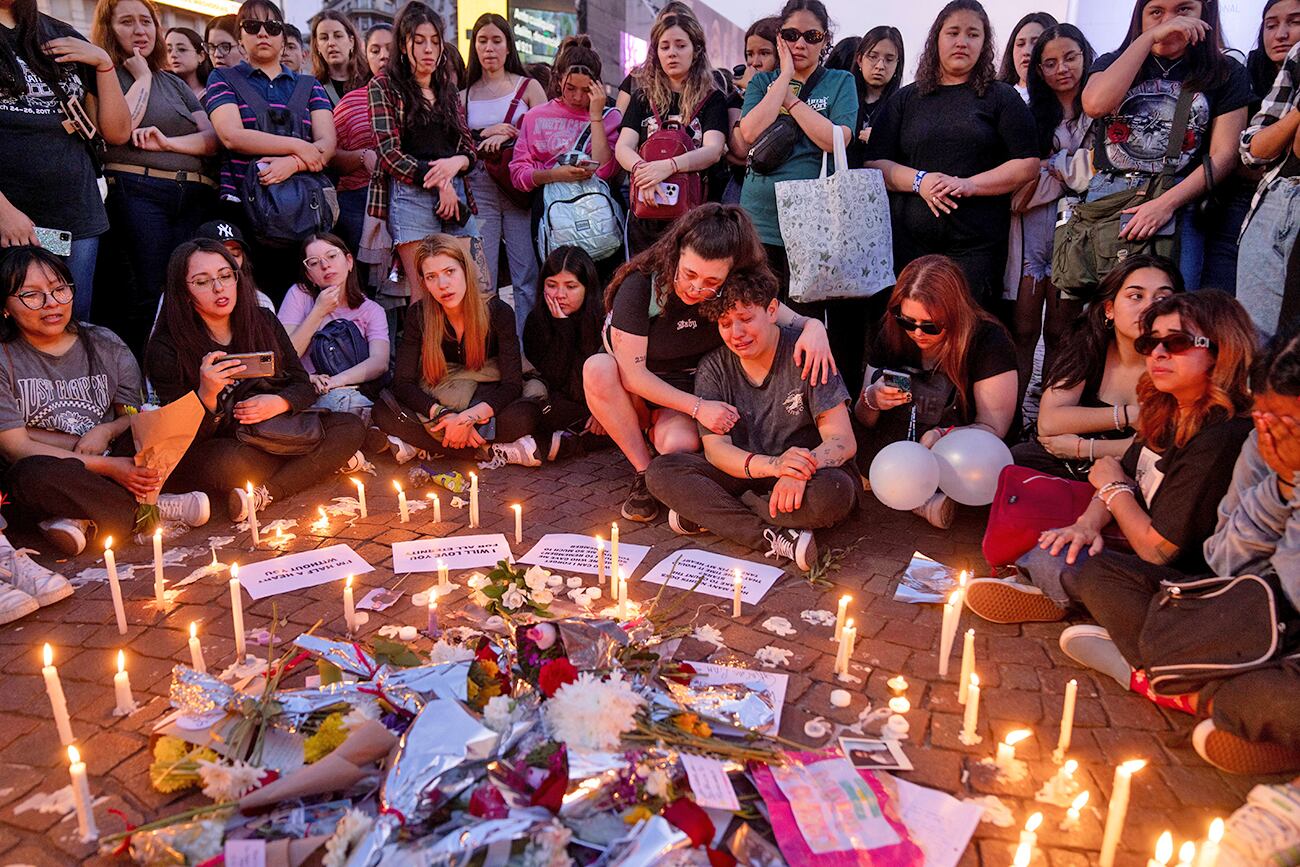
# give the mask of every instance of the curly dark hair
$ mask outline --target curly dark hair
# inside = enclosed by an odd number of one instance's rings
[[[738,305],[766,307],[777,297],[779,288],[776,278],[768,268],[756,268],[730,272],[721,290],[713,297],[700,304],[700,311],[709,320],[715,322],[728,312]]]
[[[938,47],[939,36],[948,19],[958,12],[972,12],[980,18],[984,31],[984,42],[968,82],[977,95],[983,97],[996,78],[996,68],[994,62],[994,47],[995,37],[988,14],[979,0],[951,0],[937,16],[928,34],[923,52],[918,63],[915,79],[919,94],[926,95],[935,92],[940,85],[941,75]]]
[[[461,117],[458,76],[450,55],[457,53],[455,45],[447,41],[445,23],[439,14],[423,2],[412,0],[400,10],[394,25],[394,48],[384,76],[400,98],[405,111],[404,121],[407,128],[418,128],[438,114],[445,114],[448,127],[465,132]],[[413,38],[418,27],[426,23],[431,25],[438,35],[442,48],[430,82],[434,97],[432,105],[424,96],[415,76],[408,55],[408,44]]]

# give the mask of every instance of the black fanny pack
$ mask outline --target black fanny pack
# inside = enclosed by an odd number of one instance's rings
[[[799,140],[806,136],[792,116],[783,112],[761,133],[749,151],[747,162],[748,167],[759,174],[770,174],[778,170],[790,157]],[[825,73],[825,68],[819,65],[800,90],[801,95],[811,93]]]

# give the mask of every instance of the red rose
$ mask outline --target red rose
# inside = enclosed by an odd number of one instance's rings
[[[671,673],[665,675],[665,680],[677,683],[688,687],[697,673],[696,669],[688,663],[684,662],[678,662],[675,666]]]
[[[548,698],[553,696],[558,689],[562,686],[576,681],[578,673],[576,669],[567,658],[561,657],[546,662],[540,668],[538,680],[539,687],[544,695]]]
[[[485,782],[475,789],[472,794],[469,803],[468,812],[473,816],[486,819],[502,819],[508,817],[509,809],[502,794],[491,784]]]
[[[1113,144],[1121,143],[1128,141],[1131,135],[1131,129],[1128,123],[1117,120],[1108,125],[1106,132],[1108,141]]]
[[[1187,152],[1194,151],[1198,145],[1197,136],[1194,130],[1188,129],[1185,133],[1181,150]]]

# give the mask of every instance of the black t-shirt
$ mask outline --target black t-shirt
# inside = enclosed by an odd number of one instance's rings
[[[1181,448],[1172,447],[1160,455],[1135,440],[1121,460],[1124,471],[1137,482],[1142,503],[1150,516],[1153,529],[1179,549],[1179,553],[1169,565],[1188,574],[1208,572],[1203,550],[1204,541],[1216,531],[1218,505],[1228,489],[1237,457],[1253,426],[1250,417],[1238,417],[1205,426]]]
[[[1030,110],[1012,86],[994,81],[981,98],[969,84],[942,86],[923,96],[915,84],[901,88],[874,118],[871,137],[866,150],[866,160],[889,160],[920,170],[967,178],[995,168],[1013,159],[1037,157],[1036,130]],[[951,214],[935,217],[921,197],[909,191],[890,194],[895,236],[911,234],[922,248],[930,249],[937,243],[949,243],[956,251],[1006,241],[1010,227],[1010,195],[965,198]]]
[[[675,292],[670,291],[661,311],[656,304],[656,315],[651,315],[653,289],[651,277],[634,272],[623,281],[615,297],[611,317],[611,326],[629,334],[647,337],[646,365],[648,370],[675,384],[690,381],[702,357],[723,344],[717,325],[703,316],[698,305],[686,305]]]
[[[722,133],[725,139],[728,132],[726,96],[718,90],[713,90],[697,110],[688,128],[697,148],[703,145],[703,132],[714,131]],[[649,136],[660,128],[645,91],[638,91],[632,97],[622,123],[622,128],[636,130],[638,134],[637,149],[641,147]],[[681,122],[680,111],[680,94],[673,93],[668,113],[660,117],[666,122]]]
[[[1101,120],[1107,144],[1104,156],[1095,159],[1098,170],[1106,169],[1106,160],[1120,173],[1138,171],[1154,174],[1160,172],[1167,148],[1175,109],[1189,66],[1185,58],[1172,64],[1149,55],[1114,114]],[[1253,95],[1248,74],[1238,61],[1225,55],[1222,60],[1227,66],[1227,73],[1220,84],[1209,90],[1195,95],[1177,172],[1180,177],[1199,167],[1210,143],[1210,127],[1214,118],[1250,105]],[[1092,69],[1093,73],[1105,70],[1118,58],[1119,51],[1099,56]]]
[[[431,161],[455,156],[461,153],[461,135],[458,127],[451,117],[444,112],[436,110],[432,112],[423,112],[418,116],[408,115],[401,136],[402,150],[418,159]]]
[[[882,415],[903,417],[911,414],[913,405],[917,412],[917,434],[936,426],[960,426],[972,424],[976,418],[975,383],[1017,369],[1015,348],[1006,329],[997,322],[983,321],[977,327],[967,353],[968,371],[964,413],[957,400],[955,386],[938,370],[923,371],[920,351],[908,340],[903,353],[890,353],[883,339],[883,332],[874,340],[867,362],[878,374],[885,369],[911,373],[913,380],[913,402],[887,411]]]
[[[62,125],[65,118],[56,93],[31,70],[18,51],[20,47],[16,31],[0,24],[0,42],[6,52],[16,55],[27,84],[26,93],[16,97],[0,93],[0,192],[38,227],[70,231],[75,239],[99,235],[108,229],[107,217],[86,143],[79,135],[67,132]],[[96,72],[85,64],[58,65],[63,73],[60,82],[65,95],[84,104],[86,95],[96,93]],[[69,25],[41,13],[39,20],[43,40],[65,37],[85,38]]]
[[[858,169],[863,167],[866,160],[867,145],[859,137],[863,130],[871,128],[890,98],[889,96],[883,96],[874,102],[860,101],[858,116],[853,136],[847,147],[847,156],[850,169]]]

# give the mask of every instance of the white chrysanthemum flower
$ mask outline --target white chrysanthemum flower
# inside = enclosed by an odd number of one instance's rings
[[[376,701],[372,699],[365,698],[357,701],[343,718],[342,723],[350,732],[371,720],[378,720],[380,716],[380,710]]]
[[[435,665],[474,659],[474,655],[472,651],[463,646],[449,643],[445,641],[439,640],[432,645],[430,652],[430,664]]]
[[[656,768],[651,770],[645,778],[645,791],[653,797],[662,798],[667,798],[669,794],[670,784],[670,779],[667,773],[663,769]]]
[[[198,773],[203,783],[202,792],[216,803],[228,802],[237,800],[245,794],[259,787],[261,778],[264,773],[263,769],[238,761],[228,762],[224,761],[214,762],[199,760],[198,765]]]
[[[621,672],[614,672],[606,681],[587,672],[581,672],[575,682],[563,685],[545,705],[546,719],[555,738],[577,749],[600,750],[616,750],[623,735],[635,727],[634,715],[645,701],[632,690],[631,684],[624,680]]]
[[[323,867],[342,867],[346,864],[350,849],[368,833],[374,822],[373,818],[356,809],[349,809],[338,822],[333,834],[326,843],[326,853],[322,861]]]
[[[508,610],[517,610],[527,602],[527,598],[523,592],[517,587],[511,587],[501,598],[501,604]]]
[[[534,831],[522,859],[522,867],[570,867],[574,862],[566,852],[571,836],[571,830],[557,822],[553,822]]]
[[[484,709],[484,724],[491,730],[504,734],[509,730],[513,722],[513,715],[516,704],[512,698],[499,695],[491,698]]]

